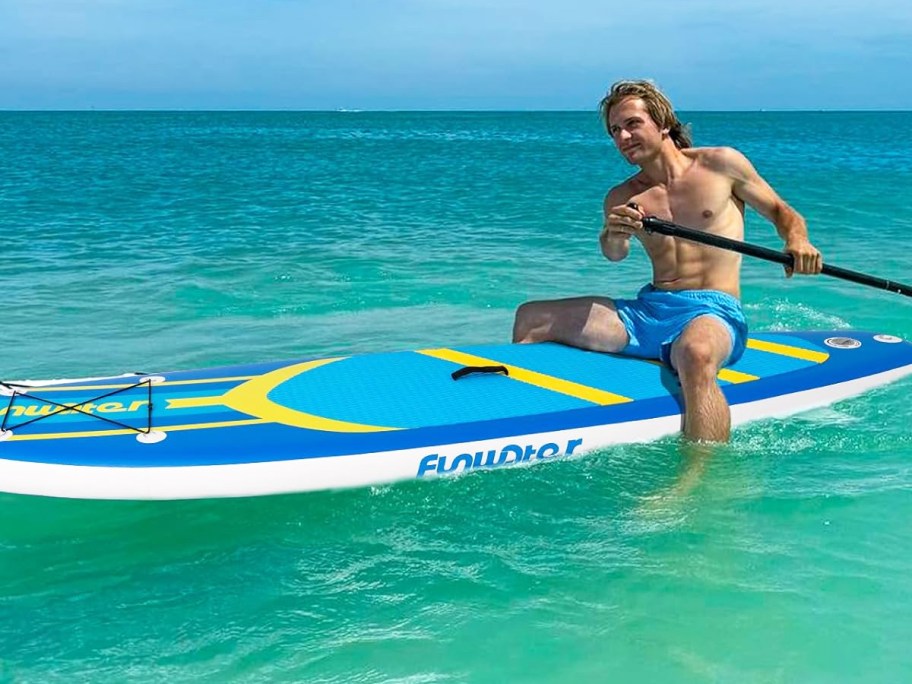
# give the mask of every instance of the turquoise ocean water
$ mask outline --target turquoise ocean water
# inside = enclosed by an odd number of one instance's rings
[[[450,480],[255,499],[176,502],[91,502],[0,495],[0,682],[641,682],[900,682],[912,679],[912,382],[905,380],[827,409],[739,428],[686,489],[677,486],[687,466],[675,440],[623,447],[538,467],[481,472]],[[597,243],[603,192],[629,173],[591,113],[0,113],[0,207],[3,379],[66,377],[509,340],[513,308],[525,299],[599,293],[631,296],[650,273],[641,251],[618,265],[601,259]],[[912,280],[912,113],[689,113],[697,143],[736,145],[808,220],[813,240],[831,263],[902,281]],[[754,330],[860,328],[912,338],[912,300],[837,280],[784,278],[776,265],[746,261],[743,298]],[[747,239],[778,247],[773,227],[750,215]]]

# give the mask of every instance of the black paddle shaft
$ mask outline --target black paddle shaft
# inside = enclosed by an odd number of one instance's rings
[[[653,232],[684,239],[728,250],[792,267],[794,261],[792,255],[764,247],[688,228],[653,217],[645,217],[642,221],[644,229],[649,233]],[[827,264],[823,264],[821,273],[826,275],[912,297],[912,286]]]

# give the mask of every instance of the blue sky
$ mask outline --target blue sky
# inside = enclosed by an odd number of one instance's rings
[[[912,109],[912,0],[635,0],[623,3],[589,0],[249,0],[0,0],[0,109],[552,109],[591,110],[612,80],[647,76],[666,89],[679,109]]]

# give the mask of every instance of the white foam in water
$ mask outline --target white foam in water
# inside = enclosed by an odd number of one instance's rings
[[[784,331],[800,329],[842,329],[854,327],[850,322],[834,314],[817,310],[805,304],[782,300],[774,300],[770,302],[745,303],[745,308],[750,312],[763,313],[768,319],[772,313],[773,322],[763,327],[765,330],[776,331]]]
[[[823,407],[801,414],[797,414],[793,419],[811,423],[817,423],[825,425],[837,425],[844,426],[860,422],[858,417],[830,407]]]

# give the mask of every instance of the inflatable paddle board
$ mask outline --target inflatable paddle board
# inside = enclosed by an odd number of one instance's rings
[[[0,491],[60,497],[116,499],[172,499],[262,495],[371,485],[412,478],[426,478],[557,459],[616,444],[647,441],[678,432],[681,427],[680,389],[675,376],[659,363],[547,344],[428,349],[198,370],[36,383],[0,382]],[[732,408],[732,425],[763,418],[782,417],[845,399],[912,373],[912,345],[896,337],[855,331],[755,333],[741,361],[719,373],[719,382]]]

